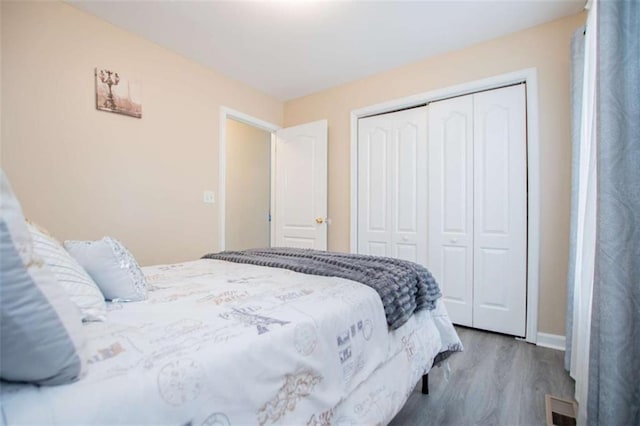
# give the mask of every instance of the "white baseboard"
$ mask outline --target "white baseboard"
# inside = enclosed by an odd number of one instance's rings
[[[537,345],[540,346],[558,350],[565,351],[566,345],[566,337],[562,335],[558,335],[539,332],[537,334]]]

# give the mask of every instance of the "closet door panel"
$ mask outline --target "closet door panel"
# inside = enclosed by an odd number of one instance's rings
[[[475,142],[474,165],[475,188],[474,199],[475,212],[474,227],[474,298],[473,321],[474,327],[520,336],[525,336],[526,308],[526,219],[527,215],[526,186],[526,117],[524,84],[474,94],[474,126]]]
[[[396,135],[392,169],[394,173],[391,180],[394,186],[392,201],[394,207],[392,220],[394,232],[392,233],[393,257],[415,262],[426,266],[427,240],[427,199],[427,164],[426,153],[427,137],[426,133],[427,123],[426,107],[420,107],[388,114]]]
[[[388,256],[388,246],[387,242],[370,241],[367,248],[360,253],[364,253],[376,256]]]
[[[431,103],[429,107],[429,154],[429,267],[442,289],[444,302],[453,322],[462,325],[471,326],[473,318],[473,144],[473,103],[471,95]]]
[[[469,287],[468,286],[469,276],[466,265],[472,262],[470,258],[470,251],[465,247],[450,245],[444,245],[441,250],[441,264],[442,278],[439,282],[446,283],[446,289],[442,288],[445,293],[445,299],[447,306],[451,305],[451,308],[455,311],[460,309],[457,305],[465,305],[465,314],[464,318],[460,324],[465,325],[471,325],[471,314],[470,309],[471,305],[468,294]]]
[[[359,120],[358,137],[358,253],[395,257],[412,261],[426,265],[427,239],[426,219],[427,215],[426,206],[427,177],[426,166],[426,109],[422,107],[366,118]]]
[[[367,195],[365,199],[367,203],[366,207],[368,212],[367,221],[367,230],[371,232],[388,232],[388,217],[387,213],[388,201],[388,190],[387,186],[388,172],[388,152],[389,138],[388,133],[380,129],[375,129],[366,144],[365,151],[366,157],[366,170],[367,174],[366,179],[368,183],[366,191]]]
[[[358,252],[361,253],[382,256],[391,256],[390,197],[391,187],[389,183],[390,171],[390,157],[393,141],[393,133],[388,127],[384,120],[376,120],[372,118],[359,120],[358,179]]]
[[[395,231],[415,234],[417,226],[416,222],[417,208],[417,176],[418,172],[417,167],[417,150],[418,142],[417,138],[418,130],[415,124],[411,123],[406,123],[405,127],[398,132],[398,142],[396,146],[396,164],[397,176],[395,192],[397,198],[395,205]]]

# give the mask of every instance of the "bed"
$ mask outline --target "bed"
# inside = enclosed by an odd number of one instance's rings
[[[58,386],[41,386],[1,382],[2,421],[8,424],[153,424],[194,425],[297,424],[304,425],[337,424],[344,425],[388,423],[402,407],[418,381],[437,363],[463,347],[439,298],[434,309],[418,310],[399,328],[390,331],[380,296],[372,288],[344,278],[315,276],[278,268],[234,263],[220,260],[202,259],[196,261],[142,268],[149,292],[147,300],[133,303],[109,302],[106,322],[84,322],[87,340],[88,367],[86,375],[77,382]]]
[[[421,377],[462,346],[439,297],[440,291],[431,274],[419,265],[389,258],[278,248],[209,255],[197,261],[141,268],[122,242],[108,236],[96,241],[59,241],[44,229],[26,220],[4,173],[0,172],[0,424],[166,424],[170,425],[321,424],[385,424],[398,412]]]

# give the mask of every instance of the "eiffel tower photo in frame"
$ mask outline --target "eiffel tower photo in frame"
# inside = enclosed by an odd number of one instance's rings
[[[137,81],[132,81],[125,77],[115,70],[103,68],[95,68],[95,75],[96,101],[96,106],[98,110],[117,113],[139,118],[142,118],[141,94],[140,85]]]

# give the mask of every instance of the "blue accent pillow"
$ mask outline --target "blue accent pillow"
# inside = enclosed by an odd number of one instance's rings
[[[89,274],[99,287],[106,300],[116,300],[124,302],[142,301],[147,299],[147,288],[145,278],[136,260],[126,247],[117,240],[110,237],[105,237],[100,240],[94,241],[65,241],[64,247],[71,255]]]
[[[0,377],[5,380],[50,385],[67,384],[81,377],[85,368],[84,353],[85,338],[79,309],[69,298],[43,260],[34,254],[30,235],[19,204],[15,198],[4,173],[0,171]]]

